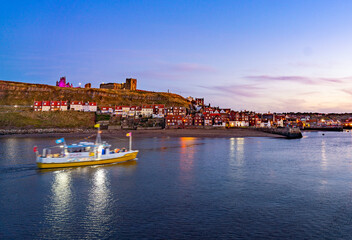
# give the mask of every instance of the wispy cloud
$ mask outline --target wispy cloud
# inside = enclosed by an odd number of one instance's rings
[[[352,89],[343,89],[340,91],[347,93],[347,94],[352,95]]]
[[[247,84],[243,84],[245,85],[231,85],[211,86],[199,86],[199,87],[210,90],[215,90],[223,94],[225,94],[233,96],[252,97],[257,97],[261,96],[261,90],[264,90],[264,88],[253,85]]]
[[[318,85],[326,83],[344,83],[346,79],[347,80],[351,80],[352,78],[352,77],[334,78],[323,78],[325,77],[316,78],[301,76],[277,76],[261,75],[257,75],[255,76],[246,76],[243,78],[250,80],[258,81],[263,82],[293,82],[297,83],[314,85]]]
[[[307,84],[314,84],[315,82],[310,78],[299,76],[274,76],[262,75],[259,75],[255,76],[245,76],[246,79],[264,82],[282,81],[286,81],[302,83]]]

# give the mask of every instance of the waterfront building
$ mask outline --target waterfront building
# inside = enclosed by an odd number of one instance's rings
[[[275,125],[278,127],[284,127],[284,125],[285,115],[275,115]],[[304,125],[305,126],[309,125],[309,118],[306,122],[306,119]]]
[[[270,121],[270,126],[273,126],[275,121],[275,115],[269,112],[270,113],[264,114],[262,114],[262,122],[266,122]]]
[[[213,120],[213,126],[218,127],[219,126],[223,126],[222,120],[221,117],[222,116],[216,115]]]
[[[143,105],[141,111],[141,115],[144,117],[151,117],[153,114],[153,106],[151,105]]]
[[[129,111],[128,114],[129,117],[134,117],[136,113],[136,106],[131,106]]]
[[[142,107],[140,106],[136,106],[135,112],[135,116],[139,118],[142,114]]]
[[[258,127],[260,127],[260,118],[258,114],[252,114],[249,118],[249,126]]]
[[[271,128],[271,121],[267,119],[262,119],[260,125],[261,128]]]
[[[183,117],[183,123],[185,127],[190,126],[194,125],[193,124],[193,119],[191,115],[186,115],[188,116]]]
[[[211,116],[210,113],[203,113],[204,119],[204,126],[212,126],[212,121],[213,121]]]
[[[153,114],[160,116],[164,117],[162,116],[164,116],[164,112],[165,106],[162,104],[154,104],[153,107]]]
[[[183,120],[182,116],[168,115],[170,116],[166,116],[165,121],[165,126],[168,128],[179,128],[183,127]]]
[[[194,118],[194,125],[197,126],[204,126],[204,119],[202,115],[197,114]]]
[[[130,106],[122,106],[122,115],[123,117],[127,117],[130,110]]]
[[[114,114],[118,116],[122,116],[123,114],[122,106],[115,106],[115,109]]]
[[[220,116],[222,124],[224,125],[228,124],[229,120],[229,114],[225,113],[221,113],[221,116]]]

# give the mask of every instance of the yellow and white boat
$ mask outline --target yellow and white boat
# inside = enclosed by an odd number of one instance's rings
[[[139,151],[137,150],[132,150],[132,134],[128,132],[127,136],[129,136],[129,150],[123,148],[121,149],[112,149],[110,144],[101,141],[99,125],[98,126],[98,132],[97,137],[95,143],[91,142],[80,142],[77,144],[66,145],[64,138],[56,140],[57,146],[49,148],[44,148],[42,155],[39,154],[37,149],[35,146],[34,151],[36,152],[37,156],[36,160],[38,168],[44,169],[49,168],[56,168],[71,167],[104,164],[118,163],[136,159]],[[52,153],[53,148],[56,148],[56,153]]]

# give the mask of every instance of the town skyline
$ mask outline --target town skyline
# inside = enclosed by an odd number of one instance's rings
[[[203,97],[213,105],[235,109],[244,109],[259,112],[352,112],[352,73],[350,69],[352,47],[349,43],[352,30],[347,27],[352,18],[349,13],[352,3],[348,1],[331,2],[327,1],[264,2],[260,1],[221,1],[217,2],[207,1],[198,2],[194,1],[148,1],[136,3],[132,1],[99,3],[79,1],[72,3],[68,1],[54,2],[41,1],[31,2],[12,1],[8,3],[1,3],[0,29],[0,79],[4,80],[47,84],[51,85],[61,76],[67,76],[69,82],[75,85],[89,83],[97,89],[102,82],[119,82],[130,77],[139,79],[139,89],[177,93],[183,96]]]

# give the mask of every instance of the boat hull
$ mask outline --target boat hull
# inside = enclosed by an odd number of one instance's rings
[[[128,153],[122,156],[108,159],[93,160],[85,161],[66,162],[58,163],[49,163],[37,162],[37,167],[41,169],[55,168],[76,167],[82,166],[97,165],[108,164],[124,162],[132,160],[136,158],[137,158],[138,152],[139,151],[133,151],[135,152]]]

